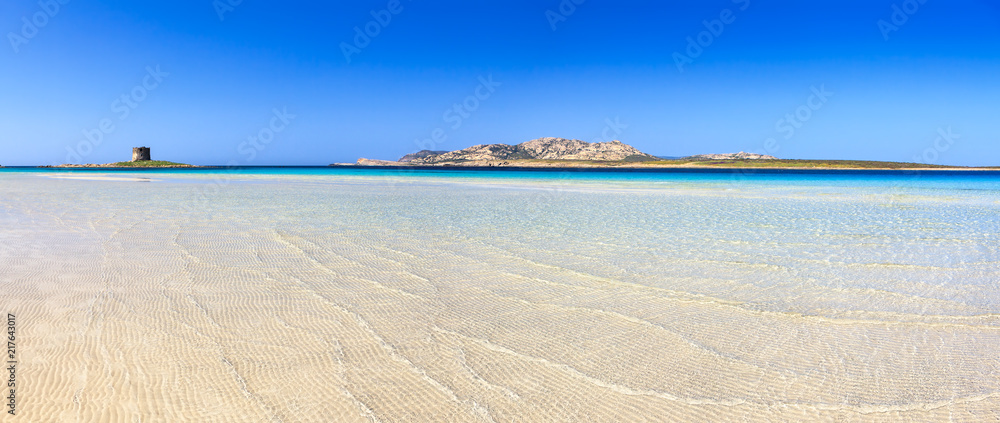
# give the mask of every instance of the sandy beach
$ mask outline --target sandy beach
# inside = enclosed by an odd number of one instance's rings
[[[617,182],[299,175],[234,175],[220,185],[212,174],[1,174],[0,310],[17,316],[17,422],[203,421],[210,422],[597,421],[1000,421],[1000,234],[997,191],[943,188],[930,181],[926,189],[816,182],[732,185],[723,181],[677,180]]]

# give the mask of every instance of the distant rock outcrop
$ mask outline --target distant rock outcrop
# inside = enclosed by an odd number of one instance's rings
[[[406,165],[407,163],[398,162],[394,161],[378,160],[363,158],[359,158],[356,163],[356,165],[361,166],[397,166]]]
[[[658,159],[619,141],[589,143],[584,141],[559,138],[541,138],[515,145],[499,144],[478,145],[461,150],[436,154],[429,152],[420,157],[411,157],[425,152],[421,152],[404,157],[410,164],[437,165],[499,165],[518,160],[555,160],[578,161],[652,161]]]
[[[426,150],[422,150],[415,153],[408,154],[399,159],[398,162],[407,163],[417,159],[423,159],[432,156],[448,153],[448,151],[438,151]]]
[[[772,156],[753,153],[739,152],[740,153],[722,154],[710,154],[690,156],[682,159],[691,160],[780,160],[777,158]]]

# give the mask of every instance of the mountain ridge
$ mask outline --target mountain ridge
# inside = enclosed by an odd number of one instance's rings
[[[654,161],[660,159],[616,140],[612,141],[592,143],[580,140],[550,137],[544,137],[514,145],[504,144],[481,144],[458,150],[445,152],[439,151],[425,150],[405,155],[396,162],[360,158],[357,164],[380,165],[404,164],[411,165],[440,165],[485,166],[505,165],[512,161],[533,160],[626,162]]]

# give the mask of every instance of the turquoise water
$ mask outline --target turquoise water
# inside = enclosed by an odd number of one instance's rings
[[[52,173],[83,174],[94,173],[156,175],[179,177],[191,175],[238,178],[242,176],[278,176],[347,177],[358,176],[381,177],[549,180],[570,180],[615,182],[632,181],[656,182],[661,181],[696,182],[736,184],[745,183],[768,184],[857,186],[861,185],[953,189],[1000,190],[1000,171],[901,171],[855,170],[828,171],[816,170],[698,170],[659,170],[565,170],[543,169],[513,170],[455,169],[429,168],[417,169],[345,167],[307,167],[259,167],[143,169],[59,169],[26,167],[0,168],[0,174],[33,173]]]
[[[1000,172],[609,172],[422,170],[335,168],[248,168],[229,170],[0,170],[0,307],[17,310],[47,332],[26,339],[58,339],[46,347],[27,345],[30,355],[90,364],[86,389],[76,386],[76,368],[52,364],[24,377],[51,381],[50,391],[33,395],[53,410],[130,413],[125,404],[139,403],[140,416],[172,420],[154,405],[190,384],[193,394],[179,398],[187,418],[256,411],[243,421],[268,420],[279,414],[314,421],[345,421],[353,408],[384,421],[406,421],[414,409],[431,420],[636,421],[658,415],[670,420],[791,421],[996,421],[1000,407]],[[152,379],[192,365],[205,377],[107,390],[121,373]],[[301,403],[333,405],[291,410],[284,404],[310,393]],[[130,367],[109,371],[126,358]]]
[[[652,265],[681,257],[700,264],[674,270],[688,275],[719,273],[709,265],[722,257],[752,266],[729,277],[762,282],[779,276],[773,272],[755,271],[753,265],[777,266],[804,283],[826,285],[833,283],[862,288],[912,293],[906,278],[923,281],[921,286],[975,285],[989,293],[962,294],[962,304],[975,304],[977,312],[1000,312],[997,282],[1000,278],[1000,172],[798,171],[594,171],[419,169],[310,167],[259,167],[227,169],[108,170],[104,169],[0,169],[0,179],[5,191],[18,191],[17,182],[63,190],[78,186],[111,197],[114,189],[137,190],[151,208],[192,212],[215,209],[221,215],[239,215],[256,208],[272,211],[270,216],[309,216],[297,224],[319,227],[329,223],[324,218],[366,227],[435,226],[443,220],[468,236],[506,231],[508,236],[529,235],[555,253],[574,255],[598,245],[616,246],[598,256],[633,269],[646,269],[628,277],[643,278],[663,286],[674,279]],[[326,213],[317,210],[323,198],[346,198],[354,208],[334,204]],[[670,286],[701,294],[720,295],[732,287],[698,288]],[[738,299],[789,303],[780,293],[763,299],[756,294]],[[951,300],[959,292],[936,292],[933,296]],[[595,226],[594,216],[603,216],[614,224]],[[136,181],[152,183],[140,188],[121,184]],[[790,303],[816,300],[808,295]],[[381,210],[378,223],[371,210]],[[857,265],[875,266],[859,272]]]

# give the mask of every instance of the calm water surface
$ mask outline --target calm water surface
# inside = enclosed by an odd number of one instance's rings
[[[24,373],[37,381],[34,411],[67,417],[164,419],[221,414],[240,420],[409,420],[509,421],[513,420],[602,421],[666,420],[997,421],[1000,405],[1000,172],[662,172],[414,170],[330,168],[246,168],[242,169],[137,171],[0,169],[0,287],[10,294],[0,305],[18,309],[37,325],[24,329],[35,361]],[[192,365],[205,376],[183,376]],[[184,407],[164,407],[172,399]]]

